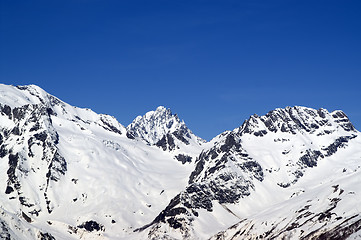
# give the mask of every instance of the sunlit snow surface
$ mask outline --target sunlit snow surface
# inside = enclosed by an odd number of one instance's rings
[[[99,235],[115,239],[128,238],[135,228],[150,222],[168,203],[172,197],[185,187],[189,175],[193,168],[193,163],[183,164],[173,158],[173,154],[163,151],[157,147],[148,145],[140,140],[131,140],[126,137],[124,127],[119,124],[112,117],[105,115],[99,115],[87,109],[75,108],[62,102],[51,107],[56,114],[51,116],[51,124],[59,136],[58,151],[65,159],[67,163],[67,171],[58,182],[50,181],[48,195],[54,207],[52,213],[48,214],[43,194],[44,190],[46,171],[37,171],[38,165],[48,165],[47,161],[41,160],[42,146],[34,145],[31,148],[35,156],[28,159],[35,172],[30,170],[27,175],[17,172],[22,182],[21,190],[41,212],[36,216],[29,215],[34,220],[31,224],[30,233],[22,229],[14,234],[20,239],[28,239],[31,234],[36,235],[37,228],[44,232],[50,232],[57,239],[77,239],[86,233],[69,233],[69,226],[76,226],[86,221],[93,220],[104,225],[105,231]],[[37,104],[41,102],[37,96],[41,98],[46,105],[50,104],[47,94],[35,86],[30,86],[25,90],[21,91],[17,88],[2,85],[1,90],[5,99],[1,99],[1,104],[18,107],[28,104]],[[22,206],[17,199],[7,199],[15,193],[9,195],[1,194],[1,202],[2,210],[10,215],[21,216],[21,211],[29,211],[26,207]],[[29,130],[24,126],[25,131],[21,137],[26,139],[18,145],[20,136],[8,138],[6,143],[26,156],[28,152],[27,145]],[[8,154],[2,160],[1,188],[4,192],[7,184]],[[3,114],[1,118],[1,127],[3,131],[13,129],[16,124]],[[103,122],[107,122],[118,128],[121,134],[106,130]],[[30,227],[28,223],[21,220],[21,224]],[[41,128],[38,132],[45,130]]]
[[[289,163],[287,157],[272,155],[277,152],[277,144],[270,144],[267,151],[266,143],[259,143],[258,151],[254,151],[260,161],[266,161],[261,165],[266,167],[264,182],[256,182],[255,191],[248,197],[241,199],[238,204],[228,206],[239,218],[233,227],[217,235],[212,239],[253,239],[261,237],[266,239],[277,238],[284,238],[299,239],[303,237],[317,239],[321,233],[345,222],[344,226],[361,220],[361,204],[360,200],[361,186],[361,144],[360,137],[352,140],[347,148],[341,150],[327,158],[321,159],[316,167],[307,170],[299,180],[288,188],[282,189],[274,183],[292,180],[292,168],[284,166]],[[289,142],[284,145],[285,149],[292,147],[292,152],[299,153],[306,149],[315,146],[299,144],[297,149],[296,144],[291,146]],[[322,142],[312,138],[313,144],[326,144],[333,139],[326,139]],[[357,240],[361,238],[361,233],[355,235]],[[248,143],[246,148],[253,148]],[[347,218],[355,217],[348,222]],[[315,231],[315,235],[307,235]]]
[[[359,132],[349,127],[347,118],[339,111],[329,113],[325,110],[316,110],[299,107],[275,110],[269,118],[277,129],[270,132],[268,118],[253,116],[239,128],[221,134],[208,143],[197,137],[169,110],[162,107],[136,118],[130,126],[124,127],[112,116],[97,114],[90,110],[73,107],[48,94],[36,86],[17,87],[0,85],[0,102],[1,106],[0,123],[1,134],[0,183],[0,238],[23,239],[40,239],[47,233],[57,239],[144,239],[148,237],[207,239],[211,237],[215,239],[276,238],[309,238],[319,236],[323,231],[339,226],[361,222],[361,138]],[[194,174],[193,183],[208,186],[213,180],[217,183],[220,190],[233,187],[231,181],[220,182],[218,177],[225,175],[243,179],[249,186],[249,193],[232,202],[222,203],[213,197],[211,211],[203,208],[187,208],[188,214],[178,218],[188,218],[190,224],[184,230],[171,227],[167,221],[155,222],[156,217],[166,209],[171,200],[191,186],[190,176],[199,164],[200,154],[211,154],[212,150],[218,152],[216,157],[204,161],[203,169]],[[257,179],[255,173],[242,170],[238,164],[248,161],[256,162],[262,168],[262,177]],[[173,137],[174,149],[163,149],[156,144],[167,134]],[[289,112],[292,116],[292,122],[303,125],[304,129],[296,129],[292,124],[287,126],[273,116],[287,117]],[[88,231],[79,226],[91,220],[101,225],[101,230]],[[183,164],[174,157],[180,154],[189,155],[193,160]],[[222,169],[214,170],[222,156],[228,156]],[[224,147],[231,135],[235,142],[229,149]],[[357,232],[348,235],[352,240],[361,238]],[[15,167],[11,168],[11,159],[17,159]],[[147,226],[141,231],[134,230]],[[178,136],[184,134],[185,140]],[[184,207],[182,202],[176,206]],[[329,149],[336,149],[332,154]]]

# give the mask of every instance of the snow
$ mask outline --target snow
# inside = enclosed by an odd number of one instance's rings
[[[191,227],[196,238],[206,239],[222,231],[230,238],[240,229],[246,229],[250,236],[257,236],[272,228],[272,224],[277,225],[276,230],[281,230],[294,222],[299,210],[308,205],[311,212],[316,214],[325,211],[331,204],[330,199],[341,198],[334,211],[337,216],[348,217],[360,213],[361,150],[361,134],[356,131],[347,131],[342,124],[346,121],[342,111],[318,110],[326,116],[322,117],[314,109],[299,107],[273,110],[279,118],[271,120],[280,129],[283,123],[280,119],[286,117],[296,119],[306,125],[305,129],[298,130],[293,126],[287,126],[298,132],[271,132],[263,121],[266,117],[252,116],[249,121],[251,130],[264,130],[268,133],[262,137],[251,134],[242,134],[244,127],[222,133],[207,143],[193,134],[179,118],[168,109],[162,106],[137,118],[126,128],[111,116],[72,106],[48,94],[39,87],[32,85],[19,88],[0,84],[0,104],[15,108],[27,105],[25,119],[15,120],[4,114],[0,114],[0,127],[5,147],[20,156],[15,172],[22,189],[5,195],[4,191],[10,182],[6,171],[9,167],[9,152],[0,159],[0,169],[4,169],[0,175],[0,188],[3,192],[0,196],[0,223],[5,222],[15,239],[36,239],[40,233],[50,232],[56,239],[145,239],[148,230],[139,233],[133,231],[150,223],[167,207],[170,201],[187,187],[190,174],[195,168],[195,160],[202,151],[207,151],[215,146],[224,144],[226,137],[230,134],[236,135],[244,151],[262,167],[264,179],[259,181],[241,171],[236,162],[227,161],[225,171],[230,171],[252,183],[249,196],[242,197],[237,202],[224,204],[214,201],[212,211],[196,209],[200,217],[195,217]],[[176,149],[170,151],[154,146],[163,136],[181,130],[185,132],[189,145],[174,137]],[[59,173],[57,181],[47,179],[47,174],[56,163],[49,163],[56,152],[66,160],[66,170],[64,174]],[[299,159],[309,151],[322,151],[324,157],[319,158],[315,167],[302,166]],[[104,226],[105,231],[89,232],[83,229],[71,230],[90,219]],[[330,156],[326,156],[325,148],[334,143],[337,138],[355,136]],[[289,233],[295,237],[303,235],[301,230],[310,232],[320,227],[320,223],[304,226]],[[166,229],[168,236],[181,238],[181,232],[163,224],[161,229]],[[188,154],[194,162],[183,164],[175,159],[176,154]],[[34,123],[28,121],[34,113],[40,129],[32,130]],[[48,135],[45,142],[33,137],[45,131]],[[2,134],[10,131],[19,126],[21,134]],[[311,124],[318,124],[323,121],[328,123],[309,131]],[[24,197],[31,207],[20,204],[19,197]],[[340,222],[333,217],[328,227],[335,226]],[[42,108],[50,108],[54,113],[42,113]],[[27,214],[33,222],[28,223],[21,214]],[[136,136],[135,140],[127,137],[129,130]],[[205,163],[204,169],[215,164],[210,161]],[[296,178],[295,171],[302,171],[302,177]],[[361,234],[355,233],[349,239],[357,239]],[[289,188],[279,186],[290,182]],[[234,153],[229,156],[238,159]],[[37,210],[39,215],[30,212]]]
[[[183,165],[174,159],[172,154],[165,152],[154,146],[149,146],[141,141],[128,139],[125,135],[126,129],[112,117],[107,115],[99,115],[89,110],[72,107],[65,103],[61,102],[52,107],[56,114],[51,116],[51,127],[45,121],[42,126],[46,129],[54,128],[59,137],[58,151],[67,160],[67,173],[57,182],[50,181],[48,188],[47,195],[51,201],[50,206],[54,208],[51,214],[46,213],[46,205],[43,193],[46,185],[45,178],[47,170],[47,163],[42,160],[43,154],[43,147],[38,144],[32,145],[30,149],[35,156],[26,161],[24,167],[28,169],[36,169],[25,175],[17,170],[16,174],[20,177],[23,194],[35,205],[35,209],[41,210],[39,216],[31,216],[34,220],[32,225],[44,231],[54,232],[59,227],[66,229],[66,225],[76,226],[88,220],[94,219],[105,226],[105,234],[111,239],[126,238],[135,228],[143,226],[153,220],[175,195],[185,187],[189,175],[194,166],[190,164]],[[7,104],[13,108],[28,104],[42,104],[41,100],[50,107],[49,97],[35,86],[27,86],[27,90],[22,91],[14,87],[1,85],[1,104]],[[24,145],[18,144],[16,138],[10,137],[7,141],[12,143],[14,151],[26,153],[26,141],[22,141]],[[13,212],[22,207],[13,200],[4,200],[2,205]],[[1,129],[12,129],[15,125],[13,121],[2,115]],[[2,174],[0,180],[2,190],[6,188],[7,175]],[[65,231],[59,230],[59,238],[72,237]],[[108,130],[107,125],[116,127],[121,134]],[[6,161],[1,161],[2,170],[8,168]],[[50,220],[53,225],[43,224]],[[26,132],[25,139],[31,136]],[[162,107],[156,111],[165,111]],[[76,233],[85,237],[85,233]],[[117,222],[112,225],[111,220]]]
[[[186,179],[192,169],[190,165],[183,165],[173,159],[171,155],[156,148],[147,145],[140,141],[131,141],[124,136],[110,135],[101,128],[96,126],[88,128],[93,133],[84,138],[72,122],[65,123],[59,119],[54,118],[53,123],[62,122],[62,128],[58,129],[59,137],[59,150],[68,162],[68,171],[65,177],[65,186],[56,186],[57,192],[60,196],[67,196],[67,201],[71,206],[73,215],[82,216],[86,213],[93,212],[104,222],[105,215],[111,215],[117,223],[118,227],[114,229],[116,237],[123,237],[123,229],[129,232],[133,229],[149,223],[186,184]],[[61,206],[51,215],[62,217],[63,211],[67,209],[67,205],[59,204]],[[90,218],[95,218],[94,214],[77,220],[77,224]],[[82,189],[87,189],[86,198],[82,197]],[[76,185],[70,181],[74,178],[78,179]],[[81,199],[72,204],[72,199]]]

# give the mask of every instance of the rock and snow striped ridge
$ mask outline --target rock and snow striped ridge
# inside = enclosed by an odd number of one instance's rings
[[[0,239],[214,239],[275,239],[279,238],[310,239],[361,239],[361,229],[361,183],[361,134],[352,125],[344,112],[338,111],[317,110],[300,106],[275,109],[263,116],[253,115],[240,126],[232,131],[223,132],[207,143],[192,133],[181,119],[162,106],[137,118],[126,128],[113,117],[69,105],[34,85],[14,87],[0,84],[0,201]]]
[[[156,239],[168,234],[170,228],[177,232],[178,239],[206,239],[213,235],[215,239],[267,239],[282,238],[309,239],[321,237],[347,237],[357,233],[361,229],[360,202],[355,206],[357,195],[361,193],[361,188],[355,183],[361,179],[361,135],[352,125],[345,114],[340,111],[329,112],[323,109],[317,110],[304,107],[288,107],[284,109],[276,109],[263,116],[251,116],[241,127],[221,134],[212,140],[209,148],[204,149],[197,159],[195,168],[188,180],[188,184],[151,223],[137,230],[146,232]],[[338,186],[344,186],[342,192]],[[344,194],[347,188],[348,194]]]

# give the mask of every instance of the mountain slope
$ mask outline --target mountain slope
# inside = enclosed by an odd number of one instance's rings
[[[310,194],[307,189],[319,184],[323,187],[330,184],[325,182],[335,181],[344,177],[345,172],[358,172],[361,159],[361,146],[360,133],[354,129],[344,113],[337,111],[330,113],[323,109],[317,110],[301,107],[288,107],[284,109],[277,109],[264,116],[253,116],[240,127],[230,132],[225,132],[213,140],[213,146],[203,151],[197,160],[195,169],[190,176],[187,187],[174,198],[167,207],[149,224],[137,230],[148,232],[148,236],[157,238],[169,234],[169,229],[173,228],[174,233],[170,236],[181,238],[202,239],[207,238],[228,226],[240,222],[238,230],[242,233],[245,228],[249,227],[252,231],[247,235],[235,235],[241,239],[259,236],[268,237],[264,234],[254,235],[253,232],[263,231],[264,227],[260,224],[255,228],[247,221],[248,217],[266,209],[272,210],[275,204],[283,205],[289,202],[296,205],[304,201],[295,197],[291,202],[290,197]],[[325,201],[316,204],[318,208],[326,210],[330,203]],[[351,211],[338,220],[353,216],[358,211]],[[226,236],[235,236],[227,233],[217,235],[219,239]],[[287,217],[289,212],[285,211],[279,216]],[[297,218],[297,214],[288,216],[292,219]],[[285,236],[289,237],[292,233],[286,231]],[[360,191],[358,187],[352,191]],[[304,235],[294,235],[300,238]],[[322,192],[326,197],[328,193]]]
[[[360,204],[358,200],[360,197],[360,189],[359,185],[360,177],[360,171],[344,174],[339,174],[331,180],[327,181],[322,184],[316,184],[315,188],[308,187],[302,195],[294,197],[288,200],[272,206],[257,214],[251,216],[240,221],[226,230],[215,235],[210,239],[288,239],[292,238],[299,239],[361,239],[361,225]]]
[[[207,143],[195,136],[179,118],[168,109],[162,107],[138,117],[127,127],[120,124],[114,117],[71,106],[33,85],[16,87],[0,85],[0,168],[4,169],[0,176],[0,238],[5,239],[207,239],[255,239],[259,238],[334,239],[360,239],[361,225],[360,211],[361,147],[361,136],[342,111],[329,112],[324,109],[317,110],[304,107],[289,107],[274,110],[263,116],[253,115],[238,128],[222,133]]]
[[[0,189],[3,189],[1,204],[2,217],[0,217],[5,232],[14,239],[34,239],[43,234],[49,233],[57,239],[78,239],[82,236],[101,238],[105,237],[115,239],[124,238],[128,239],[134,228],[151,220],[164,207],[170,199],[186,185],[186,180],[192,169],[192,165],[185,165],[173,159],[173,154],[155,147],[128,138],[126,129],[111,116],[95,113],[90,110],[73,107],[46,93],[41,89],[35,86],[16,87],[0,85],[2,94],[0,99],[1,119],[1,168],[6,169],[0,177]]]

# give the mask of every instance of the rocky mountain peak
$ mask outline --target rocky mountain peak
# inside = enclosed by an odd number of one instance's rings
[[[254,115],[247,119],[242,126],[232,131],[225,131],[206,144],[192,133],[183,121],[169,109],[161,106],[137,118],[125,129],[114,117],[71,106],[33,85],[19,87],[0,85],[0,165],[3,170],[0,176],[0,239],[211,239],[275,239],[283,238],[312,239],[359,239],[361,226],[360,202],[361,152],[361,133],[355,130],[343,111],[328,112],[324,109],[314,109],[296,106],[276,109],[262,116]]]
[[[254,115],[244,122],[242,126],[238,129],[240,134],[248,133],[257,136],[263,136],[271,132],[277,133],[278,132],[286,132],[294,134],[301,132],[305,132],[319,134],[326,134],[332,130],[337,129],[343,130],[347,132],[351,131],[355,131],[355,129],[344,112],[338,110],[330,113],[325,109],[319,109],[317,110],[310,108],[299,106],[293,106],[295,107],[278,108],[269,112],[263,116]]]
[[[132,123],[127,126],[128,134],[141,139],[151,145],[156,145],[167,149],[167,145],[174,145],[173,140],[177,139],[187,145],[189,145],[190,140],[193,139],[199,144],[205,141],[195,136],[188,128],[184,122],[180,120],[177,114],[173,114],[169,108],[168,109],[160,105],[155,111],[148,111],[145,115],[136,117],[136,119]]]
[[[356,143],[359,135],[342,111],[335,111],[330,113],[324,109],[315,110],[310,108],[296,106],[276,109],[263,116],[252,115],[240,128],[222,133],[212,140],[209,148],[205,148],[196,159],[194,171],[190,174],[188,185],[185,190],[175,197],[170,203],[152,223],[139,229],[141,231],[148,228],[153,237],[163,236],[168,229],[164,224],[179,230],[183,238],[191,238],[197,221],[201,215],[212,215],[219,210],[220,206],[233,217],[244,220],[243,203],[247,202],[248,207],[254,201],[265,207],[265,203],[257,199],[273,198],[272,194],[273,190],[284,196],[280,198],[276,197],[270,203],[289,200],[289,196],[301,194],[299,190],[316,169],[328,168],[327,163],[332,163],[332,159],[345,149],[352,149],[352,145]],[[341,174],[346,173],[347,169],[342,164],[337,171]],[[359,168],[354,166],[353,171]]]

